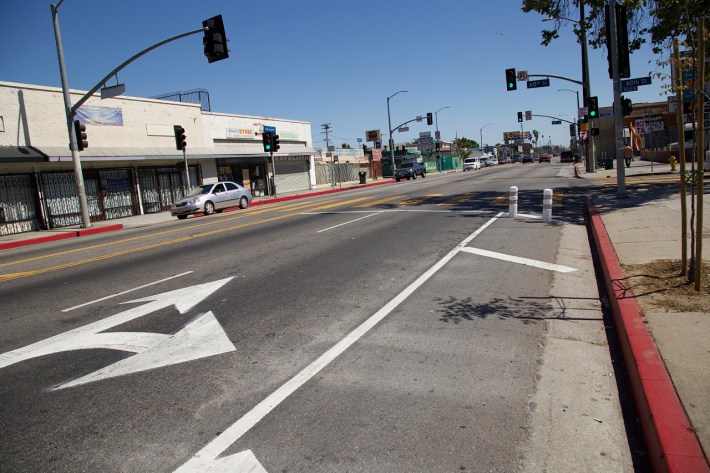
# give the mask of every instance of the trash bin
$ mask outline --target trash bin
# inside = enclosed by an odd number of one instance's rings
[[[614,159],[611,157],[607,157],[606,161],[605,162],[605,170],[609,170],[614,169]]]
[[[367,173],[363,171],[361,171],[358,173],[359,177],[359,183],[361,184],[365,184],[366,182],[366,177]]]

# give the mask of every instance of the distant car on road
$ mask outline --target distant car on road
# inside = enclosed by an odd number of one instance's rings
[[[499,163],[498,159],[494,156],[493,156],[489,158],[490,163],[494,166],[499,164]]]
[[[533,163],[534,161],[533,156],[531,155],[524,155],[522,158],[522,163]]]
[[[560,162],[563,163],[571,163],[575,161],[575,157],[573,153],[570,151],[562,151],[561,155],[560,156]]]
[[[508,164],[512,163],[512,158],[507,156],[499,159],[499,164]]]
[[[222,212],[224,209],[237,206],[242,209],[247,208],[253,197],[250,191],[242,186],[233,182],[227,181],[201,185],[194,188],[183,198],[175,202],[171,207],[170,211],[172,216],[176,216],[179,219],[185,219],[190,215],[201,213],[208,215]]]
[[[518,154],[516,154],[512,156],[512,163],[518,163],[522,162],[522,156]]]
[[[471,157],[473,158],[467,158],[464,160],[463,169],[465,171],[473,170],[477,170],[481,169],[481,165],[480,158],[476,157]]]
[[[539,159],[539,163],[551,163],[551,155],[547,154],[542,154]]]
[[[481,167],[486,167],[491,166],[489,157],[485,156],[480,158]]]
[[[408,179],[416,179],[417,175],[421,175],[422,179],[426,177],[426,170],[425,166],[419,163],[415,162],[406,162],[408,163],[403,163],[395,170],[394,177],[397,182],[404,178]]]

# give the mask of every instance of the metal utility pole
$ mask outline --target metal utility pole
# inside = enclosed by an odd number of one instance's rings
[[[71,100],[65,63],[58,17],[58,10],[64,0],[60,0],[57,4],[50,4],[52,14],[59,65],[65,109],[65,113],[71,153],[74,166],[74,173],[82,219],[82,228],[91,228],[91,224],[82,171],[78,147],[73,125],[74,113],[72,110]]]
[[[436,140],[438,142],[440,142],[439,138],[438,119],[438,112],[444,109],[451,108],[450,106],[445,106],[435,111],[434,116],[435,114]],[[438,171],[441,172],[441,162],[440,151],[437,151],[437,161]]]
[[[626,198],[624,157],[623,126],[620,75],[618,59],[616,12],[616,0],[609,0],[609,20],[611,49],[610,53],[612,60],[612,68],[614,105],[614,128],[615,144],[617,167],[617,198]]]
[[[586,24],[584,8],[585,5],[584,0],[580,0],[579,5],[580,15],[580,19],[579,23],[580,27],[581,56],[582,60],[583,103],[586,108],[588,99],[591,96],[590,91],[589,70],[587,48]],[[585,146],[586,172],[596,172],[596,165],[590,157],[590,147],[586,143]],[[587,130],[587,140],[589,140],[589,136],[591,136],[591,132]]]
[[[705,21],[703,16],[698,17],[697,34],[697,52],[696,61],[697,73],[694,87],[701,89],[695,91],[696,105],[696,112],[695,116],[698,123],[696,128],[695,139],[695,159],[698,164],[696,189],[698,189],[697,196],[696,246],[695,259],[695,291],[701,291],[702,259],[703,217],[704,182],[705,149],[704,138],[704,108],[705,98],[703,93],[699,93],[704,89],[705,81]]]
[[[326,157],[330,147],[329,140],[329,129],[333,126],[329,123],[320,126],[324,129],[326,136]],[[336,183],[335,164],[335,158],[333,154],[331,154],[331,169],[332,187],[335,187]]]
[[[479,129],[479,133],[480,141],[479,147],[483,148],[483,144],[482,131],[487,127],[493,125],[492,123],[488,123]]]

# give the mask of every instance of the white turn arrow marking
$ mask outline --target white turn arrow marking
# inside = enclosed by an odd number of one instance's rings
[[[219,459],[214,459],[201,465],[199,470],[193,470],[183,467],[178,471],[191,471],[203,473],[222,473],[226,472],[241,473],[268,473],[255,456],[251,450],[245,450],[241,452]]]
[[[133,352],[137,354],[73,381],[65,383],[53,389],[59,389],[87,383],[93,381],[188,361],[236,350],[234,346],[228,338],[211,311],[203,314],[173,335],[136,332],[121,332],[99,333],[158,310],[174,305],[182,315],[222,287],[233,278],[225,279],[181,289],[131,301],[126,303],[149,302],[143,305],[13,351],[0,354],[0,369],[18,362],[49,354],[82,349],[110,349]]]

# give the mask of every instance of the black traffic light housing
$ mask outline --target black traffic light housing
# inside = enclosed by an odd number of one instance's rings
[[[440,150],[440,143],[437,141],[435,144],[435,151],[438,153]]]
[[[181,151],[185,150],[186,146],[186,139],[185,130],[182,126],[178,125],[174,125],[174,132],[176,147],[176,149]]]
[[[620,4],[615,4],[616,35],[617,57],[618,72],[620,78],[630,78],[630,73],[629,49],[628,40],[627,15],[626,7]],[[609,78],[613,80],[613,75],[611,51],[610,16],[609,5],[605,5],[605,37],[607,52]]]
[[[74,120],[74,129],[77,145],[78,151],[82,151],[88,147],[88,137],[86,131],[86,126],[79,121],[81,120]]]
[[[523,112],[518,112],[517,114],[518,118],[518,122],[522,123],[523,121]]]
[[[631,114],[633,110],[633,106],[631,100],[622,96],[621,97],[622,115],[627,116]]]
[[[205,28],[203,40],[204,49],[204,53],[208,60],[209,64],[229,57],[227,46],[227,41],[223,21],[221,15],[218,15],[202,22],[203,28]]]
[[[269,132],[265,132],[263,133],[262,134],[262,140],[264,152],[271,152],[273,149],[272,138],[272,134]]]
[[[279,135],[275,134],[273,134],[271,138],[271,141],[273,152],[277,152],[280,148],[279,139]]]
[[[598,118],[599,111],[598,108],[598,97],[596,96],[591,96],[587,98],[588,116],[590,119],[594,119]]]
[[[506,78],[506,87],[507,91],[517,90],[517,85],[516,68],[510,68],[505,70]]]
[[[433,124],[433,115],[430,111],[428,114],[427,112],[427,125],[429,125],[429,126]]]

